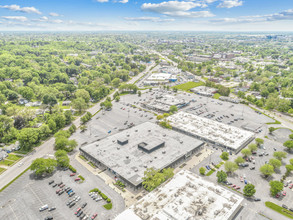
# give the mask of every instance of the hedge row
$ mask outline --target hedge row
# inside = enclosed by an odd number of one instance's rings
[[[68,168],[74,173],[78,172],[77,171],[75,168],[70,165],[69,166]]]
[[[265,205],[270,208],[289,218],[293,219],[293,212],[290,211],[281,207],[282,206],[279,206],[274,203],[268,201],[264,203],[266,204]]]

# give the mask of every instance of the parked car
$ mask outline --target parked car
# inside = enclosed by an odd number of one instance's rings
[[[71,197],[76,194],[75,193],[75,192],[73,192],[68,196]]]
[[[71,173],[70,176],[73,176],[77,173]]]
[[[77,215],[77,217],[81,216],[82,213],[83,215],[83,211],[80,211]]]
[[[261,199],[259,198],[255,198],[254,201],[261,201]]]
[[[43,220],[53,220],[53,217],[52,216],[48,216]]]
[[[241,188],[238,186],[234,188],[237,190]]]
[[[52,207],[48,209],[48,211],[52,211],[56,209],[56,207]]]
[[[289,208],[290,211],[293,212],[293,208]]]
[[[48,205],[46,205],[48,204],[44,205],[41,207],[39,209],[40,212],[45,210],[48,209]]]
[[[52,185],[53,188],[57,186],[56,182],[55,184]]]
[[[91,219],[95,219],[97,215],[97,213],[95,214],[91,217]]]
[[[49,186],[50,185],[54,183],[54,180],[53,180],[49,182]]]
[[[283,196],[286,196],[286,192],[284,190],[282,193]]]
[[[87,204],[88,203],[84,203],[82,206],[83,209]]]
[[[255,166],[254,166],[250,168],[250,170],[254,170],[255,168]]]
[[[63,182],[61,182],[57,185],[59,186],[63,184]]]
[[[76,216],[77,214],[81,209],[82,208],[78,208],[75,213]]]
[[[79,181],[80,179],[81,178],[76,178],[75,181]]]
[[[69,207],[71,208],[77,203],[74,202],[72,203],[71,203]]]
[[[283,208],[288,209],[288,208],[284,203],[282,206]]]

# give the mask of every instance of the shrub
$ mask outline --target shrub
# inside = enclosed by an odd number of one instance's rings
[[[109,204],[105,204],[103,207],[108,210],[112,209],[112,203],[107,203]]]
[[[107,203],[111,203],[111,199],[109,198],[105,201],[107,201]]]
[[[101,191],[97,188],[93,188],[95,189],[90,190],[90,192],[99,192]]]
[[[74,173],[78,172],[77,171],[75,168],[70,165],[69,166],[68,168]]]
[[[78,177],[82,180],[84,181],[85,179],[83,176],[79,175]]]
[[[100,192],[101,197],[105,200],[109,199],[108,198],[105,194],[101,193]]]

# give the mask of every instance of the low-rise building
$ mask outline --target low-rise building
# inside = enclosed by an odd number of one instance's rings
[[[199,86],[191,89],[189,90],[199,95],[211,97],[212,96],[218,91],[216,90],[218,89],[209,87],[203,86]]]
[[[173,177],[170,181],[156,189],[139,200],[139,201],[117,216],[114,220],[143,220],[147,219],[152,220],[183,220],[191,219],[202,220],[232,220],[241,210],[243,198],[233,192],[206,180],[191,172],[186,170],[182,170]]]
[[[175,167],[187,160],[201,149],[204,143],[187,135],[171,130],[163,128],[155,123],[146,122],[103,139],[87,145],[80,148],[81,154],[101,169],[105,169],[110,176],[123,182],[128,186],[135,189],[140,188],[143,182],[142,178],[147,168],[153,168],[159,170],[169,167]]]

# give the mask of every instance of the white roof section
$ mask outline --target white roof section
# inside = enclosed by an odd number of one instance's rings
[[[172,76],[171,74],[167,73],[155,73],[151,75],[146,79],[149,81],[160,81],[169,80]]]
[[[228,190],[223,188],[222,187],[211,182],[209,182],[191,172],[186,170],[183,170],[178,173],[165,185],[158,188],[141,199],[135,204],[115,218],[115,220],[124,220],[129,219],[140,220],[144,219],[155,220],[179,220],[186,219],[209,220],[226,220],[235,214],[243,200],[243,198]]]
[[[182,130],[196,136],[202,137],[202,138],[216,143],[232,149],[237,150],[241,147],[246,143],[253,139],[254,135],[252,132],[246,131],[242,129],[205,118],[181,111],[176,114],[169,116],[168,119],[172,127]]]

